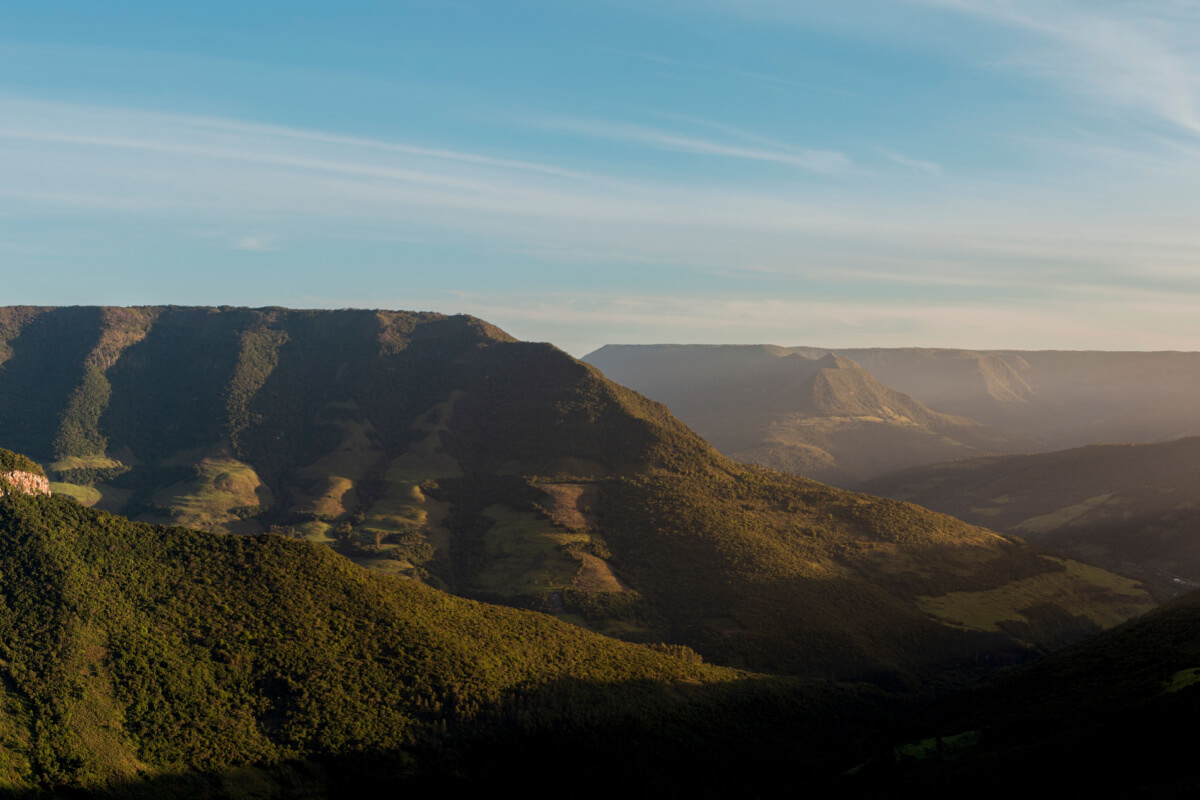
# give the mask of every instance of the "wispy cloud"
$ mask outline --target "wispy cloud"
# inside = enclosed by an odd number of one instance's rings
[[[650,182],[617,174],[594,174],[524,160],[483,157],[403,144],[304,131],[285,130],[255,124],[137,111],[0,99],[0,139],[9,143],[0,153],[7,180],[0,188],[0,195],[110,209],[151,206],[161,213],[207,205],[226,214],[249,207],[276,213],[294,210],[367,219],[393,216],[404,206],[427,218],[433,208],[477,213],[457,220],[460,225],[479,221],[479,212],[499,217],[572,218],[588,222],[631,220],[660,224],[703,224],[754,228],[843,227],[851,221],[800,198]],[[707,154],[767,161],[818,171],[838,170],[847,160],[839,152],[770,150],[717,143],[615,124],[611,130],[666,147]]]
[[[1153,195],[1117,192],[1094,209],[1074,207],[1078,195],[1100,196],[1088,186],[1072,187],[1072,196],[1035,185],[982,183],[949,174],[933,182],[862,170],[843,180],[754,182],[643,177],[617,160],[589,163],[587,170],[514,155],[459,152],[406,143],[182,115],[0,99],[0,215],[12,244],[28,243],[26,219],[131,219],[164,232],[173,218],[185,238],[199,228],[221,232],[207,240],[217,247],[264,251],[282,241],[419,240],[421,249],[467,241],[500,258],[558,264],[558,274],[594,274],[602,268],[640,270],[682,295],[739,286],[738,267],[752,263],[807,283],[778,286],[793,293],[818,284],[866,296],[902,287],[949,287],[986,295],[992,286],[1058,293],[1068,284],[1130,286],[1146,275],[1161,275],[1163,291],[1175,287],[1200,251],[1200,232],[1165,215],[1179,215],[1180,199],[1193,196],[1197,171],[1178,173],[1172,191],[1156,182]],[[834,154],[829,164],[807,151],[725,124],[678,117],[676,122],[718,132],[720,136],[678,136],[658,128],[604,122],[604,132],[716,157],[744,158],[806,170],[845,164],[849,157]],[[774,307],[736,305],[724,310],[744,323]],[[900,155],[905,171],[930,172],[934,164]],[[702,325],[703,313],[691,315],[663,306],[662,313]],[[770,319],[819,309],[791,305]],[[847,326],[855,308],[842,304],[837,313]],[[553,307],[529,313],[553,315]]]
[[[273,243],[275,237],[256,235],[239,237],[233,244],[233,248],[237,250],[252,252],[264,252],[273,251],[278,249]]]
[[[685,60],[649,53],[630,53],[614,50],[606,49],[603,51],[616,55],[636,58],[661,65],[711,74],[724,75],[775,86],[849,97],[856,97],[855,93],[843,89],[800,81],[775,75],[718,64],[709,64]]]
[[[931,175],[943,175],[943,169],[941,165],[934,162],[916,159],[879,147],[878,152],[891,161],[901,166]]]
[[[534,124],[549,129],[596,138],[643,144],[656,149],[676,152],[773,163],[824,174],[846,173],[854,168],[852,160],[844,153],[832,150],[799,148],[788,146],[767,146],[753,147],[703,138],[635,123],[547,116],[534,120]],[[725,126],[714,126],[735,134],[739,139],[755,139],[765,144],[768,140]]]
[[[916,3],[953,11],[1029,33],[1049,46],[1012,52],[1002,65],[1022,70],[1080,93],[1105,106],[1142,112],[1192,135],[1200,135],[1200,43],[1196,36],[1197,8],[1194,3],[1165,0],[1143,0],[1137,3],[1095,2],[1065,2],[1058,0],[909,0]]]
[[[474,153],[436,148],[307,130],[206,117],[186,117],[186,124],[198,130],[224,132],[236,134],[252,134],[267,137],[322,144],[339,145],[391,153],[492,167],[508,170],[524,171],[574,179],[590,179],[596,177],[585,172],[564,168],[560,166],[517,159],[500,158]]]

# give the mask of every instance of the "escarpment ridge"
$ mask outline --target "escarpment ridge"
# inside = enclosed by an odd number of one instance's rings
[[[711,662],[799,675],[869,680],[888,687],[915,689],[1031,658],[1147,610],[1153,602],[1136,583],[912,505],[846,492],[802,478],[730,461],[656,403],[547,344],[521,342],[479,319],[422,312],[163,307],[159,308],[0,308],[0,443],[44,461],[56,492],[136,520],[234,534],[271,534],[327,546],[372,570],[471,598],[546,611],[613,637],[691,647]],[[822,369],[844,374],[856,369],[831,359]]]

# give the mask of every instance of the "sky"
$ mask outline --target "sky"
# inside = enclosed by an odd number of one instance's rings
[[[44,2],[0,5],[0,305],[149,304],[392,308],[475,314],[526,340],[549,341],[578,356],[607,343],[772,343],[784,345],[1200,350],[1200,1],[1186,0],[539,0],[412,2]]]

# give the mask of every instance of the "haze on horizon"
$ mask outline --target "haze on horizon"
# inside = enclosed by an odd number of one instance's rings
[[[0,12],[0,267],[4,304],[214,304],[427,309],[480,315],[522,338],[551,341],[579,356],[605,343],[694,342],[1047,349],[1200,349],[1195,310],[1200,287],[1200,3],[1165,0],[1131,3],[1046,0],[866,0],[836,4],[771,0],[443,3],[216,2],[185,7],[116,0],[110,3],[26,4]]]

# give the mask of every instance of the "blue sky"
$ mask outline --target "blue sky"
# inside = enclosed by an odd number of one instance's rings
[[[1200,350],[1200,3],[1183,0],[1060,2],[1053,0],[847,0],[841,3],[758,0],[491,2],[287,2],[177,4],[111,1],[8,4],[0,10],[0,274],[3,304],[149,303],[409,308],[477,314],[523,338],[550,341],[578,355],[609,342],[772,342],[778,344]]]

